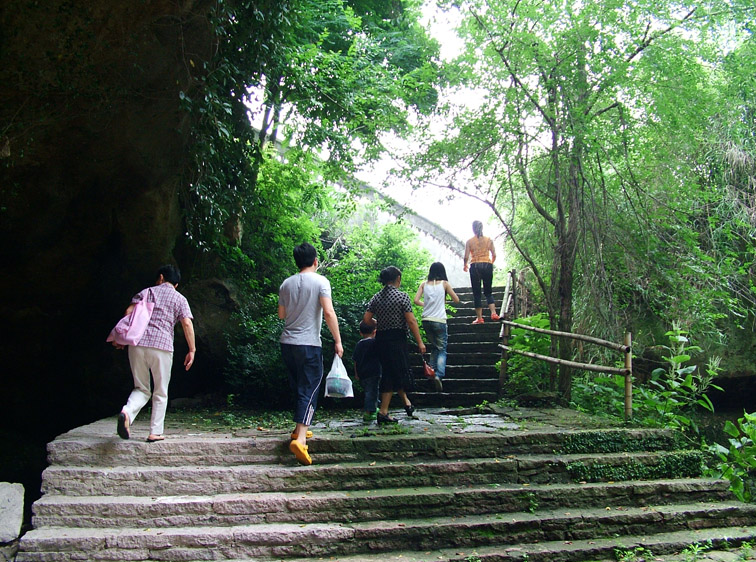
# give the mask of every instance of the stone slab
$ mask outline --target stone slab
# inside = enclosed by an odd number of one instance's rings
[[[23,520],[24,492],[24,488],[21,484],[2,482],[0,485],[0,543],[8,543],[18,538]]]

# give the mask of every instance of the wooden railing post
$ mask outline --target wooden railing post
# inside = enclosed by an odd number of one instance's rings
[[[627,371],[625,375],[625,391],[624,410],[625,422],[632,420],[632,333],[626,332],[624,339],[624,343],[627,348],[625,352],[625,368]]]
[[[512,269],[510,272],[512,287],[513,314],[512,319],[516,319],[519,315],[518,296],[518,291],[516,274],[516,270]]]
[[[504,394],[504,389],[507,379],[507,372],[508,352],[507,350],[511,329],[508,324],[503,324],[501,332],[501,336],[503,347],[502,347],[500,368],[498,390],[498,398],[501,399]]]

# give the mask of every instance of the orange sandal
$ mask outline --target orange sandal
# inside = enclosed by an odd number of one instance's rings
[[[289,446],[290,451],[295,455],[300,464],[305,465],[312,465],[312,460],[308,452],[308,446],[302,444],[295,440],[292,440]]]
[[[313,437],[313,432],[308,430],[306,433],[306,438],[309,439]],[[292,440],[296,440],[297,439],[297,435],[296,432],[292,432],[291,437]]]

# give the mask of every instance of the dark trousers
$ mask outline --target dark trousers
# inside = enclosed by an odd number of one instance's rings
[[[401,391],[412,391],[414,382],[412,379],[409,364],[408,348],[406,331],[402,329],[392,329],[384,331],[378,331],[376,335],[376,346],[382,369],[380,388],[381,393]]]
[[[472,263],[469,270],[475,308],[482,308],[481,287],[481,282],[483,287],[483,292],[489,305],[494,303],[494,299],[492,295],[492,289],[493,267],[492,263]]]
[[[296,401],[294,413],[294,422],[310,426],[317,404],[319,390],[323,376],[322,348],[315,346],[281,344],[282,356],[289,373],[289,379],[291,387],[296,397]]]

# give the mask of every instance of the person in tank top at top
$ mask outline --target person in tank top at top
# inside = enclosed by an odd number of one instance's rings
[[[492,321],[498,321],[501,317],[497,314],[492,292],[493,264],[496,258],[495,248],[490,238],[483,236],[483,224],[479,221],[473,221],[473,231],[475,235],[466,242],[464,257],[464,271],[469,271],[476,315],[473,324],[483,324],[481,286],[490,312]]]
[[[426,334],[426,338],[432,347],[429,365],[435,370],[435,376],[432,380],[437,391],[442,393],[443,389],[442,380],[445,376],[447,352],[448,333],[447,329],[445,304],[447,295],[456,303],[461,302],[448,281],[444,265],[440,262],[435,262],[430,267],[427,279],[419,287],[414,298],[414,304],[423,307],[422,318],[422,324]]]

